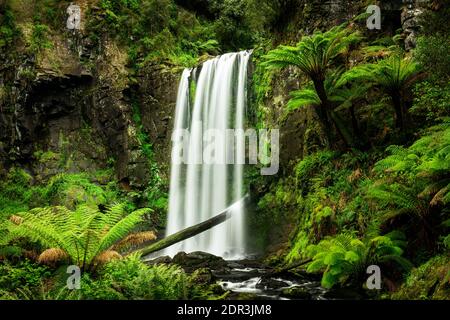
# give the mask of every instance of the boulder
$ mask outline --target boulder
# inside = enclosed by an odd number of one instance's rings
[[[306,300],[310,300],[312,299],[312,295],[311,294],[307,288],[298,286],[293,286],[295,287],[286,288],[282,290],[281,297],[292,299]]]
[[[287,283],[282,281],[271,278],[263,278],[256,284],[256,288],[259,289],[265,290],[269,289],[273,290],[274,289],[279,289],[287,286]]]
[[[191,276],[192,282],[198,285],[209,284],[213,282],[214,278],[214,277],[210,269],[206,268],[201,268],[196,270],[195,270]]]
[[[196,270],[202,268],[208,268],[212,270],[220,270],[222,271],[228,269],[226,261],[222,258],[208,253],[198,251],[190,253],[180,252],[173,257],[172,262],[182,267],[186,272],[191,273]]]
[[[145,263],[149,265],[162,264],[169,264],[173,261],[172,260],[169,256],[162,256],[157,258],[149,260],[146,260]]]

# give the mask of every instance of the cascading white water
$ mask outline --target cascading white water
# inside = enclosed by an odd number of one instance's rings
[[[215,132],[225,133],[227,129],[243,130],[246,105],[247,72],[250,52],[244,52],[226,54],[205,62],[200,70],[184,70],[179,84],[174,127],[174,133],[186,128],[189,132],[189,143],[185,144],[182,139],[174,139],[172,147],[172,158],[167,236],[206,220],[218,214],[243,196],[243,167],[245,160],[245,142],[243,136],[238,135],[232,148],[228,139],[217,142]],[[164,254],[173,255],[180,251],[190,252],[195,251],[204,251],[231,259],[243,257],[245,253],[244,206],[233,206],[233,214],[231,219],[203,233],[167,248]],[[212,162],[204,162],[204,145],[214,141],[215,149],[208,155],[217,161]],[[233,164],[227,164],[225,158],[229,157],[230,151],[234,158]],[[180,158],[180,152],[186,161],[186,164],[174,160]],[[193,87],[195,91],[195,98],[189,97]],[[203,133],[214,133],[209,136]]]

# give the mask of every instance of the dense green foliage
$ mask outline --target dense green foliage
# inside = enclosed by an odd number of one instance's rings
[[[449,192],[448,167],[448,124],[445,123],[427,130],[424,135],[409,147],[391,146],[387,148],[384,158],[380,157],[380,152],[343,154],[327,151],[319,152],[306,157],[295,166],[296,179],[281,180],[274,190],[267,193],[259,203],[259,209],[263,212],[269,209],[272,213],[279,212],[278,219],[286,218],[285,210],[298,212],[297,217],[296,228],[291,239],[292,243],[289,251],[285,253],[284,262],[291,263],[312,256],[317,262],[310,265],[309,271],[325,270],[323,286],[363,283],[357,276],[363,276],[363,269],[379,258],[374,246],[369,245],[373,239],[386,239],[385,235],[392,232],[405,234],[399,249],[392,249],[396,260],[403,262],[401,257],[405,257],[415,263],[422,263],[435,254],[441,252],[448,252],[449,224],[448,196]],[[345,258],[345,251],[353,251],[352,241],[341,234],[351,232],[355,245],[360,251],[358,269]],[[328,255],[332,255],[337,249],[345,267],[336,261],[339,272],[335,270],[331,273],[334,259],[323,261]],[[349,240],[342,244],[340,238]],[[362,240],[356,240],[358,235]],[[331,238],[322,241],[327,236]]]
[[[86,275],[81,281],[86,284],[80,293],[83,298],[92,299],[148,299],[167,300],[186,299],[188,296],[188,278],[184,272],[179,267],[175,266],[156,265],[149,267],[142,263],[138,257],[131,257],[126,259],[114,261],[106,265],[98,277],[98,279],[93,279]]]
[[[84,8],[83,35],[71,33],[70,46],[77,47],[80,39],[94,54],[90,62],[79,52],[83,66],[97,72],[93,64],[110,45],[127,55],[128,83],[123,87],[125,100],[129,100],[139,155],[146,159],[150,179],[140,188],[115,178],[113,157],[100,169],[81,173],[69,167],[71,155],[47,150],[35,151],[33,160],[39,165],[58,164],[37,176],[32,163],[8,163],[0,182],[0,299],[218,299],[226,297],[220,290],[202,282],[202,269],[190,276],[174,265],[145,265],[138,256],[129,255],[130,250],[155,238],[153,231],[162,225],[167,209],[167,183],[157,166],[153,142],[143,124],[137,90],[138,80],[147,67],[160,64],[172,72],[184,67],[195,67],[210,56],[230,51],[253,49],[254,68],[247,123],[260,127],[304,128],[304,147],[300,154],[289,155],[289,163],[283,163],[283,173],[276,177],[262,177],[254,170],[245,172],[257,206],[251,216],[256,242],[269,255],[267,261],[284,268],[305,262],[301,269],[322,275],[322,286],[326,288],[352,287],[363,291],[367,277],[366,268],[373,263],[382,267],[383,289],[372,296],[399,299],[449,299],[450,201],[450,124],[449,119],[450,75],[449,7],[436,0],[421,16],[416,48],[406,52],[402,34],[368,32],[358,19],[334,27],[329,23],[301,24],[298,20],[309,21],[320,1],[304,2],[296,0],[98,0]],[[51,57],[55,38],[65,34],[65,11],[70,1],[36,0],[24,9],[22,1],[2,1],[0,5],[0,56],[8,63],[22,58],[27,61],[14,75],[14,81],[33,81],[39,72],[28,65],[39,58]],[[66,266],[75,263],[83,269],[81,290],[66,290]],[[0,102],[12,92],[1,77]],[[328,25],[327,29],[313,30],[318,25]]]
[[[359,78],[369,83],[374,83],[374,85],[379,86],[384,92],[390,96],[395,112],[396,127],[400,129],[404,129],[405,123],[411,123],[404,118],[408,116],[408,108],[405,101],[410,93],[407,91],[414,81],[419,71],[418,65],[409,58],[405,57],[398,53],[394,53],[393,55],[374,64],[367,64],[356,67],[350,71],[348,74],[350,78]]]
[[[6,3],[0,4],[0,9],[3,13],[0,16],[0,50],[12,44],[16,37],[18,36],[19,32],[15,24],[15,20],[12,12],[8,7]]]
[[[75,208],[78,204],[105,205],[115,201],[125,202],[126,199],[120,191],[115,180],[102,185],[98,180],[103,180],[103,175],[107,175],[108,179],[111,175],[111,171],[99,171],[93,176],[83,173],[72,174],[68,173],[63,173],[52,176],[46,183],[36,183],[31,175],[25,170],[13,167],[9,171],[6,177],[0,183],[0,212],[4,215],[12,214],[22,211],[26,211],[31,208],[53,205],[60,205],[65,206],[71,209]]]
[[[27,261],[15,265],[5,264],[0,267],[0,283],[3,287],[0,291],[0,299],[20,299],[31,300],[35,299],[46,300],[76,300],[80,299],[95,300],[155,299],[162,300],[172,300],[194,298],[198,289],[193,283],[191,278],[184,273],[180,267],[160,265],[148,266],[141,262],[138,257],[132,256],[125,259],[113,261],[107,264],[95,275],[84,273],[81,279],[81,290],[68,290],[65,286],[65,277],[60,274],[59,269],[52,272],[48,268],[33,264]],[[52,278],[56,280],[52,283],[47,280]]]
[[[263,111],[258,122],[270,122],[274,114],[266,108],[274,86],[279,92],[279,76],[269,69],[292,67],[307,76],[306,80],[297,73],[299,89],[290,91],[291,99],[285,106],[284,120],[288,121],[300,107],[312,106],[323,127],[334,129],[337,135],[317,131],[312,123],[307,124],[305,136],[313,132],[321,137],[317,140],[322,146],[296,161],[286,176],[268,184],[255,180],[256,189],[264,189],[257,211],[260,216],[275,222],[288,220],[292,227],[288,248],[277,251],[268,261],[288,266],[309,258],[314,260],[306,267],[309,272],[323,272],[322,285],[326,287],[347,287],[362,288],[367,277],[365,269],[369,264],[385,265],[383,290],[392,290],[407,277],[407,281],[395,298],[428,298],[449,299],[445,267],[437,278],[423,280],[425,273],[418,275],[416,269],[409,274],[410,264],[427,266],[434,263],[434,255],[439,255],[439,266],[448,264],[449,220],[448,114],[448,61],[450,54],[447,29],[442,26],[443,20],[448,19],[448,8],[441,4],[440,10],[426,10],[421,20],[423,29],[415,50],[405,53],[399,36],[374,39],[359,38],[357,22],[352,24],[356,45],[349,45],[334,32],[345,27],[328,30],[328,38],[318,31],[309,36],[304,36],[296,46],[279,46],[261,59],[258,55],[255,77],[258,109]],[[334,42],[338,42],[344,49],[336,60],[326,60]],[[400,243],[389,237],[399,234],[405,235]],[[328,107],[329,118],[324,120],[324,106]],[[277,235],[269,228],[266,232],[272,237]],[[421,282],[426,289],[418,293]]]
[[[109,34],[120,39],[123,44],[128,46],[128,51],[131,62],[138,65],[150,61],[161,61],[168,60],[177,65],[192,66],[197,62],[197,58],[204,54],[216,54],[218,50],[218,43],[214,36],[211,25],[205,22],[188,12],[177,8],[172,0],[166,0],[160,1],[152,0],[120,1],[100,0],[100,11],[92,13],[88,26],[91,36],[97,41],[100,35]]]

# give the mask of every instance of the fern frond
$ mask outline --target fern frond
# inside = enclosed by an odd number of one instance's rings
[[[154,232],[142,232],[127,236],[135,226],[150,209],[141,209],[126,215],[123,204],[110,207],[107,212],[103,213],[93,206],[81,205],[74,212],[64,207],[36,208],[13,217],[8,221],[7,232],[2,231],[4,227],[0,227],[0,231],[5,245],[17,238],[25,238],[38,243],[45,249],[38,258],[39,263],[54,263],[60,260],[67,259],[71,262],[83,268],[89,268],[92,264],[106,261],[113,257],[119,257],[110,248],[119,242],[118,247],[141,243],[155,238]]]
[[[300,107],[302,107],[310,105],[319,105],[321,102],[315,90],[307,88],[308,89],[304,89],[291,92],[291,98],[288,103],[287,106],[288,110],[291,111],[298,109]]]
[[[114,244],[123,238],[133,229],[136,224],[142,220],[142,216],[152,211],[149,209],[141,209],[133,212],[128,215],[121,220],[115,223],[107,232],[101,240],[98,246],[98,248],[95,254],[96,255],[103,251],[107,250],[109,248]]]

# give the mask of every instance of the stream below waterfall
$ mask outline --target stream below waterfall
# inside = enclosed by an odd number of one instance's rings
[[[196,273],[200,283],[213,284],[218,284],[224,292],[229,291],[225,298],[229,300],[326,300],[343,299],[358,300],[367,298],[360,291],[349,288],[342,288],[326,289],[321,286],[321,276],[308,273],[303,270],[293,269],[288,271],[278,272],[261,261],[258,257],[253,258],[249,255],[247,259],[239,260],[225,260],[221,257],[204,252],[198,251],[188,253],[179,251],[174,257],[150,255],[146,257],[145,262],[150,265],[159,264],[174,264],[179,266],[189,275]]]
[[[248,260],[242,261],[227,261],[229,267],[231,267],[230,271],[222,274],[215,273],[216,278],[223,289],[231,291],[230,299],[239,298],[278,300],[300,299],[301,300],[322,300],[327,299],[323,296],[327,291],[320,286],[320,281],[304,276],[299,276],[287,274],[270,276],[271,269]]]

